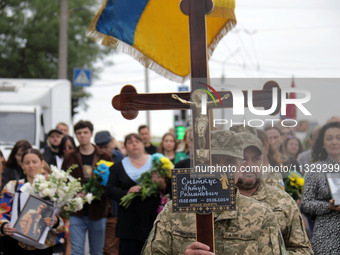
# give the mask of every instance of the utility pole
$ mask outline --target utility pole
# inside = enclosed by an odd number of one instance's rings
[[[68,42],[68,0],[60,0],[60,17],[59,38],[59,47],[58,68],[58,78],[61,79],[67,79],[67,70]]]

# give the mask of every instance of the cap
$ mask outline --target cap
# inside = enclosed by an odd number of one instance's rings
[[[54,132],[62,135],[63,134],[62,131],[61,131],[58,129],[53,129],[48,132],[48,138],[53,132],[54,134]]]
[[[108,144],[111,140],[112,138],[109,132],[107,131],[100,131],[95,134],[95,144],[98,145],[103,145]]]
[[[241,139],[239,134],[237,133],[225,130],[219,130],[215,131],[211,131],[211,153],[214,154],[226,155],[243,159],[243,148],[242,139]]]
[[[246,149],[248,147],[253,146],[257,148],[260,152],[262,155],[262,151],[263,147],[261,140],[258,137],[253,134],[244,132],[238,133],[240,136],[242,140],[243,144],[243,149]]]

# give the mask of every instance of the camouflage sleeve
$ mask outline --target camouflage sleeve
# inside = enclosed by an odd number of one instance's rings
[[[302,217],[298,208],[294,201],[293,200],[294,204],[290,205],[291,208],[289,218],[290,216],[290,224],[289,229],[286,230],[290,233],[285,237],[289,240],[285,240],[286,247],[288,252],[288,254],[296,255],[313,254],[313,253],[309,239],[305,230],[305,228]]]
[[[157,217],[154,223],[153,228],[149,235],[148,239],[142,251],[142,255],[151,255],[149,254],[158,255],[163,255],[167,254],[168,255],[172,254],[172,240],[171,227],[167,219],[170,212],[169,203],[163,208],[161,213]]]
[[[264,183],[274,187],[280,188],[280,189],[284,190],[283,179],[281,174],[279,173],[274,173],[270,172],[269,174],[268,172],[264,174],[263,175],[262,179]]]
[[[280,234],[281,234],[279,226],[275,217],[273,213],[268,211],[268,215],[266,215],[264,220],[260,231],[258,234],[259,235],[258,242],[258,254],[264,255],[266,254],[270,255],[274,255],[279,254],[277,255],[285,254],[280,251],[285,248],[283,247],[282,246],[280,240]]]

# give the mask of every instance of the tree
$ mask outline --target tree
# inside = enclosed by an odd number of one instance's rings
[[[60,5],[59,1],[23,0],[9,0],[0,2],[0,50],[1,54],[0,63],[0,77],[7,78],[36,78],[57,79],[58,75],[58,51],[59,17]],[[87,28],[99,8],[97,0],[69,0],[68,41],[68,68],[67,72],[69,81],[73,79],[73,68],[78,67],[91,69],[95,78],[98,74],[98,70],[93,66],[96,60],[110,53],[113,49],[112,48],[100,46],[90,39],[86,37]],[[90,96],[82,92],[82,88],[73,88],[74,92],[73,105],[78,105],[81,98]]]

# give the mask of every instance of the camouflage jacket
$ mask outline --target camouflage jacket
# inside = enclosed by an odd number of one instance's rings
[[[226,211],[218,213],[214,212],[215,255],[230,255],[243,254],[247,255],[262,254],[281,254],[279,237],[280,233],[279,227],[276,219],[269,207],[250,198],[237,194],[236,202],[237,206],[235,211]],[[166,205],[161,213],[157,217],[142,254],[147,255],[163,254],[174,255],[184,254],[187,246],[196,241],[196,220],[195,213],[172,213],[172,203],[170,200]]]
[[[258,189],[250,197],[258,201],[263,202],[269,205],[274,213],[279,223],[284,240],[285,244],[288,254],[313,254],[310,242],[306,233],[304,223],[298,207],[296,203],[291,196],[281,189],[273,187],[261,182]]]
[[[283,190],[284,190],[284,186],[283,179],[281,173],[271,172],[267,172],[263,174],[262,178],[263,182],[269,185],[274,187],[281,188]]]

